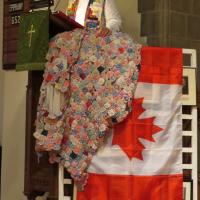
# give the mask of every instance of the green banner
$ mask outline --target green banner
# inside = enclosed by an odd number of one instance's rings
[[[44,69],[44,65],[46,61],[45,58],[48,49],[49,37],[49,12],[50,11],[47,10],[43,11],[35,11],[31,13],[23,14],[21,17],[19,38],[17,56],[17,62],[16,69],[17,71],[28,70],[42,70]]]

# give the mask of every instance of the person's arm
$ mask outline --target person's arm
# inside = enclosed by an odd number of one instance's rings
[[[116,7],[115,0],[106,0],[105,9],[105,15],[106,23],[106,27],[112,31],[119,31],[121,26],[121,18],[119,13]]]

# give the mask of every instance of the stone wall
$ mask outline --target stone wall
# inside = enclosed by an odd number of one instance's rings
[[[200,66],[200,1],[198,0],[150,0],[152,1],[146,0],[138,0],[138,9],[141,14],[141,36],[147,36],[147,41],[148,45],[153,46],[161,46],[186,48],[197,49],[197,53],[198,65]],[[200,77],[198,74],[198,82],[197,86],[200,91]],[[200,67],[199,68],[198,72],[200,71]]]

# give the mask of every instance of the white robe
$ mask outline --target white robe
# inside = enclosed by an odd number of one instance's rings
[[[112,31],[119,31],[121,26],[121,18],[118,11],[116,7],[115,0],[106,0],[105,9],[106,27],[110,29]],[[84,25],[85,16],[86,14],[87,6],[89,2],[89,0],[80,0],[79,3],[76,14],[76,16],[75,20],[82,25]]]

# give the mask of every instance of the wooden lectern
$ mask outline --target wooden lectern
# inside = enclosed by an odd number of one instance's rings
[[[39,91],[42,80],[43,71],[29,71],[28,78],[27,95],[26,120],[26,145],[25,149],[26,154],[25,161],[25,183],[24,192],[27,196],[29,200],[33,200],[36,196],[45,192],[49,192],[49,196],[48,200],[57,200],[58,196],[58,164],[51,165],[48,161],[48,155],[46,152],[45,156],[40,159],[40,163],[38,165],[38,160],[34,149],[35,141],[33,137],[34,127],[34,122],[36,118],[37,103],[39,98]],[[50,31],[51,35],[68,30],[73,28],[65,25],[67,24],[62,25],[62,21],[52,15],[50,18]]]
[[[58,164],[51,165],[48,161],[48,156],[47,152],[40,160],[40,163],[38,163],[38,159],[35,150],[35,140],[33,136],[34,129],[34,122],[36,118],[37,104],[38,103],[40,86],[42,82],[43,71],[28,71],[28,80],[26,102],[26,141],[25,150],[25,174],[24,193],[27,197],[28,200],[35,200],[35,196],[36,197],[45,193],[45,192],[49,192],[48,200],[58,200]],[[3,68],[8,70],[9,69],[15,69],[16,61],[17,44],[18,38],[20,18],[20,14],[23,12],[27,12],[30,10],[31,6],[30,0],[11,0],[4,0],[4,37],[3,41],[4,45],[3,53]],[[71,30],[76,27],[74,24],[68,23],[63,19],[56,15],[51,14],[49,17],[50,26],[49,31],[50,38],[51,37],[58,33]],[[65,191],[69,194],[70,194],[70,191]]]

